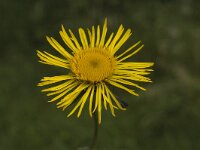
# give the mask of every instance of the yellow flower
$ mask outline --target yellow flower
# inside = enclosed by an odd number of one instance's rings
[[[93,112],[98,111],[98,123],[101,123],[101,113],[103,105],[106,110],[109,107],[113,116],[115,116],[114,109],[118,109],[125,110],[122,104],[111,91],[108,86],[109,84],[126,91],[133,95],[138,96],[138,95],[133,89],[129,89],[130,86],[144,90],[144,88],[138,85],[138,82],[151,82],[151,79],[144,76],[149,74],[153,70],[148,68],[154,64],[151,62],[129,62],[124,60],[126,60],[141,50],[143,46],[140,41],[134,44],[122,53],[118,55],[116,53],[132,34],[129,28],[124,34],[124,28],[121,24],[116,34],[113,33],[106,39],[107,27],[107,18],[105,21],[102,30],[98,24],[96,31],[94,25],[91,29],[87,29],[87,35],[84,29],[78,28],[81,44],[71,30],[66,31],[63,26],[61,31],[59,32],[64,42],[71,51],[71,52],[68,51],[63,47],[52,37],[47,37],[47,39],[50,44],[56,51],[62,55],[62,58],[53,55],[45,51],[37,51],[37,54],[40,59],[39,62],[46,64],[64,68],[70,71],[68,74],[50,77],[44,77],[38,85],[41,86],[55,84],[50,87],[44,89],[43,92],[48,92],[46,96],[55,96],[49,102],[57,101],[57,107],[65,109],[69,106],[75,103],[74,107],[68,115],[69,118],[78,108],[77,118],[81,115],[84,106],[88,101],[89,107],[89,114],[92,118]],[[81,97],[78,101],[74,101],[79,97]]]

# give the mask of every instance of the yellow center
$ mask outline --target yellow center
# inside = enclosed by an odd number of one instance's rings
[[[115,58],[109,53],[104,49],[94,48],[92,49],[84,50],[77,53],[74,56],[70,62],[72,72],[75,74],[78,79],[94,82],[98,82],[103,80],[112,74],[115,67]]]

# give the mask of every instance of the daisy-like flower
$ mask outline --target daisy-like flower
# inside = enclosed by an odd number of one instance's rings
[[[122,104],[111,91],[107,85],[111,85],[126,91],[135,96],[139,95],[131,88],[145,90],[145,89],[137,84],[140,82],[151,82],[151,79],[144,76],[149,74],[153,70],[148,68],[154,64],[151,62],[128,62],[126,60],[134,55],[141,50],[143,46],[140,41],[132,45],[128,49],[117,55],[118,51],[131,35],[131,29],[124,30],[124,28],[121,24],[116,33],[116,34],[113,33],[106,39],[107,27],[107,20],[106,18],[102,30],[101,30],[99,24],[96,29],[93,25],[91,29],[87,29],[87,34],[84,29],[80,28],[78,29],[80,40],[80,42],[69,28],[68,33],[63,26],[61,31],[59,32],[62,39],[68,48],[67,50],[62,46],[52,37],[46,37],[49,43],[57,52],[61,54],[62,58],[53,55],[45,51],[37,51],[37,54],[40,59],[39,62],[46,64],[64,68],[65,69],[69,70],[67,74],[50,77],[44,77],[38,85],[38,86],[53,85],[42,90],[42,92],[47,92],[47,96],[54,96],[49,102],[57,101],[57,107],[60,108],[65,109],[74,103],[74,106],[68,115],[68,117],[72,115],[78,109],[77,118],[81,115],[84,106],[87,102],[89,106],[89,114],[92,118],[93,113],[97,110],[99,125],[101,122],[102,106],[106,109],[109,107],[113,116],[115,116],[115,109],[125,110]]]

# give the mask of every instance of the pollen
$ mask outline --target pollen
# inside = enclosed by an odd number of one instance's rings
[[[103,48],[89,48],[89,49],[82,51],[80,51],[74,55],[70,62],[71,69],[72,71],[78,79],[87,81],[92,82],[98,82],[102,81],[112,75],[113,72],[115,68],[116,64],[115,58],[105,49]]]

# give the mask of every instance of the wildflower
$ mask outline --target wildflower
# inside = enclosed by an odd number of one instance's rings
[[[45,51],[37,51],[37,54],[40,59],[39,62],[46,64],[64,68],[70,71],[68,74],[50,77],[44,77],[38,85],[38,86],[53,85],[50,87],[43,89],[42,92],[48,92],[46,96],[54,96],[49,102],[57,101],[57,107],[60,108],[65,109],[69,106],[75,103],[75,105],[68,115],[68,117],[72,115],[78,109],[77,118],[81,115],[84,106],[88,101],[89,107],[89,114],[92,118],[93,113],[97,111],[98,115],[98,123],[101,123],[102,106],[106,109],[110,109],[113,116],[115,116],[115,109],[125,110],[122,104],[118,101],[116,97],[111,91],[107,85],[111,85],[126,91],[133,95],[138,96],[134,89],[129,89],[131,86],[138,89],[146,90],[137,83],[140,82],[151,82],[151,79],[145,76],[149,74],[153,70],[148,68],[154,64],[150,62],[128,62],[126,60],[134,55],[141,50],[143,46],[140,41],[134,44],[126,50],[118,55],[116,53],[132,34],[130,29],[127,29],[124,34],[124,28],[121,24],[116,34],[113,33],[106,39],[107,27],[107,20],[106,18],[102,30],[101,30],[99,24],[96,30],[93,25],[91,29],[87,29],[87,35],[84,29],[80,28],[78,30],[81,43],[78,40],[69,28],[68,33],[63,26],[61,31],[59,32],[64,42],[71,51],[67,50],[63,47],[52,37],[47,37],[47,39],[50,44],[56,51],[62,55],[62,58],[53,55]],[[79,97],[81,97],[78,101],[74,101]]]

